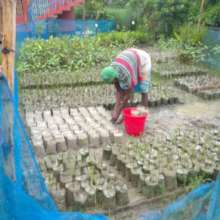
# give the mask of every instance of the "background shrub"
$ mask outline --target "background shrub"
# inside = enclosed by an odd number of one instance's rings
[[[103,34],[98,35],[95,37],[82,38],[74,37],[68,37],[56,38],[52,37],[47,40],[38,39],[32,40],[27,40],[24,44],[20,51],[20,54],[18,59],[17,68],[18,72],[31,72],[36,73],[40,71],[51,71],[62,70],[73,71],[77,70],[81,68],[87,68],[106,63],[111,61],[111,60],[119,51],[137,44],[147,42],[147,34],[140,32],[111,32],[113,33]]]

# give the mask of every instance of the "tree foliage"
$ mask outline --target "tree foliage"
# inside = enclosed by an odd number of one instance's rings
[[[202,0],[196,0],[192,1],[186,0],[86,0],[83,8],[84,14],[83,12],[84,18],[105,18],[114,19],[120,26],[120,28],[125,27],[130,30],[131,26],[131,21],[135,20],[138,26],[152,32],[156,35],[161,33],[166,36],[172,35],[176,29],[177,29],[182,25],[188,23],[199,24],[197,23],[205,24],[211,26],[220,26],[220,0],[204,0],[204,4],[203,9],[201,14],[201,6]]]
[[[76,8],[74,8],[75,13],[77,18],[90,19],[98,19],[102,16],[104,12],[104,8],[106,5],[107,4],[105,0],[85,0],[85,1],[84,5]]]
[[[211,0],[207,6],[206,12],[204,14],[204,20],[205,24],[209,25],[210,26],[215,26],[220,27],[220,1],[213,0],[212,2]]]
[[[129,6],[132,8],[136,7],[136,10],[134,10],[136,14],[136,19],[140,22],[148,27],[148,29],[154,31],[155,33],[159,32],[160,33],[164,33],[165,35],[169,35],[173,33],[173,30],[179,26],[180,25],[184,23],[189,19],[188,16],[190,9],[190,8],[194,6],[195,2],[186,0],[162,0],[164,1],[158,0],[141,0],[137,2],[136,0],[130,0]]]

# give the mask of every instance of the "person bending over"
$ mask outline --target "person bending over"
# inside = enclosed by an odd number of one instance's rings
[[[134,92],[140,93],[142,97],[141,101],[141,105],[147,108],[148,106],[148,93],[150,89],[151,73],[151,58],[149,54],[143,50],[138,49],[134,48],[129,48],[119,53],[117,57],[113,61],[110,66],[106,67],[102,70],[101,75],[102,80],[108,83],[113,83],[115,87],[116,91],[116,103],[113,110],[112,115],[112,123],[120,123],[121,121],[119,117],[124,107],[128,106],[128,102]]]

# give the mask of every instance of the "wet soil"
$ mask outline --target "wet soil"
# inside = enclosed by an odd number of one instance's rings
[[[220,100],[205,101],[193,95],[186,92],[182,91],[181,100],[183,104],[151,109],[149,115],[149,120],[146,131],[148,134],[152,130],[158,130],[162,129],[168,132],[173,129],[180,128],[184,126],[193,125],[197,128],[206,124],[220,125]]]

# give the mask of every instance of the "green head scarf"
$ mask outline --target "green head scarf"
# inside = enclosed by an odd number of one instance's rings
[[[101,77],[103,81],[111,83],[114,79],[118,77],[118,73],[113,67],[109,66],[105,68],[104,68],[101,73]]]

